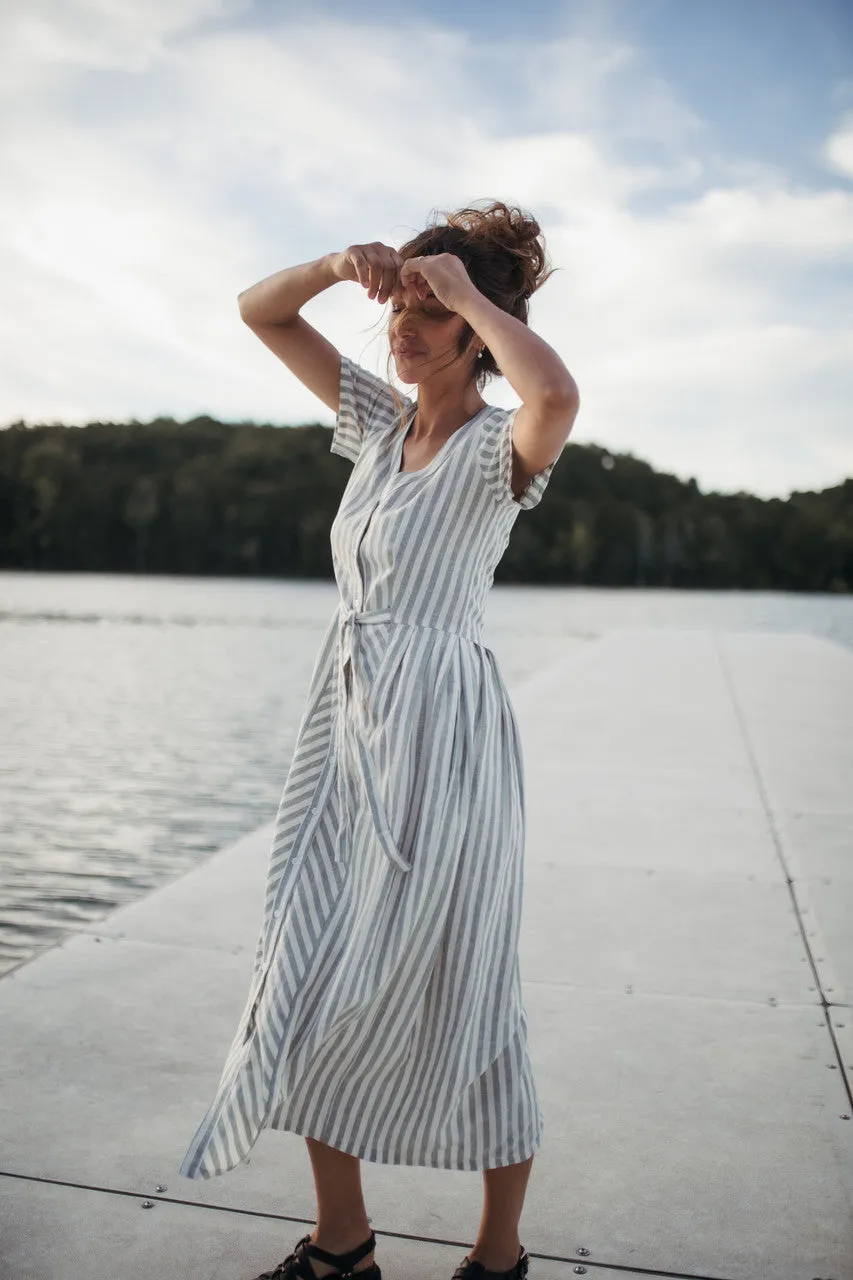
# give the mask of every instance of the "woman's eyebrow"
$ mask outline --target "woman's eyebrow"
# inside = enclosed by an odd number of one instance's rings
[[[414,299],[412,305],[411,309],[422,307],[427,304],[448,314],[452,314],[449,308],[445,307],[436,297],[434,293],[430,291],[424,299]],[[404,295],[391,293],[390,301],[394,304],[403,302]]]

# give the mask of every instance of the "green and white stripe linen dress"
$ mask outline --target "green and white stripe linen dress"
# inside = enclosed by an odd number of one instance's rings
[[[482,641],[487,596],[517,515],[539,503],[555,463],[535,476],[517,502],[510,489],[512,411],[488,405],[455,432],[419,472],[401,472],[403,441],[417,404],[406,398],[404,427],[389,384],[342,357],[340,402],[330,450],[355,463],[330,531],[340,602],[321,643],[276,820],[253,981],[216,1095],[179,1168],[190,1179],[221,1174],[243,1161],[264,1126],[310,1136],[372,1162],[476,1170],[520,1162],[540,1149],[543,1122],[529,1056],[518,960],[525,822],[522,752],[517,723],[495,655]]]

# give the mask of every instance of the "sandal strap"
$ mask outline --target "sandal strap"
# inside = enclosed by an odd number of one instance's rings
[[[521,1245],[518,1259],[514,1267],[507,1271],[501,1272],[495,1272],[485,1269],[481,1263],[467,1257],[454,1273],[453,1280],[524,1280],[527,1274],[530,1260],[527,1251]],[[336,1280],[331,1276],[328,1280]]]
[[[341,1254],[334,1254],[318,1246],[309,1240],[306,1243],[306,1250],[309,1255],[337,1269],[339,1276],[330,1276],[327,1280],[341,1280],[351,1272],[356,1264],[375,1250],[376,1241],[375,1232],[371,1230],[371,1234],[366,1241],[347,1253]]]
[[[289,1255],[271,1271],[264,1271],[255,1280],[294,1280],[294,1277],[303,1277],[303,1280],[311,1280],[313,1273],[304,1251],[304,1247],[310,1242],[310,1235],[308,1233],[298,1241]]]

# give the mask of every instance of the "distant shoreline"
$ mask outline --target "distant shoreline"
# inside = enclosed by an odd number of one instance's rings
[[[197,418],[183,424],[161,418],[149,423],[27,426],[17,423],[0,432],[0,569],[321,581],[333,579],[329,533],[352,464],[329,453],[330,429],[319,424],[287,428]],[[542,502],[534,511],[520,512],[508,547],[495,573],[495,582],[536,585],[780,591],[835,594],[853,593],[853,478],[821,491],[764,499],[745,493],[703,493],[696,482],[663,473],[630,454],[613,455],[598,446],[569,444],[559,459]]]

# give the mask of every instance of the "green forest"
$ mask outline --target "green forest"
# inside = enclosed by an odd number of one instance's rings
[[[146,423],[94,423],[80,427],[15,423],[0,432],[0,568],[16,569],[306,578],[332,577],[329,531],[352,464],[329,452],[331,428],[317,424],[290,427],[222,422],[201,416],[184,423],[162,418]],[[853,479],[819,492],[796,492],[786,499],[702,492],[696,482],[662,473],[630,454],[611,455],[598,446],[569,443],[537,508],[520,514],[494,580],[498,582],[845,592],[853,591]]]

